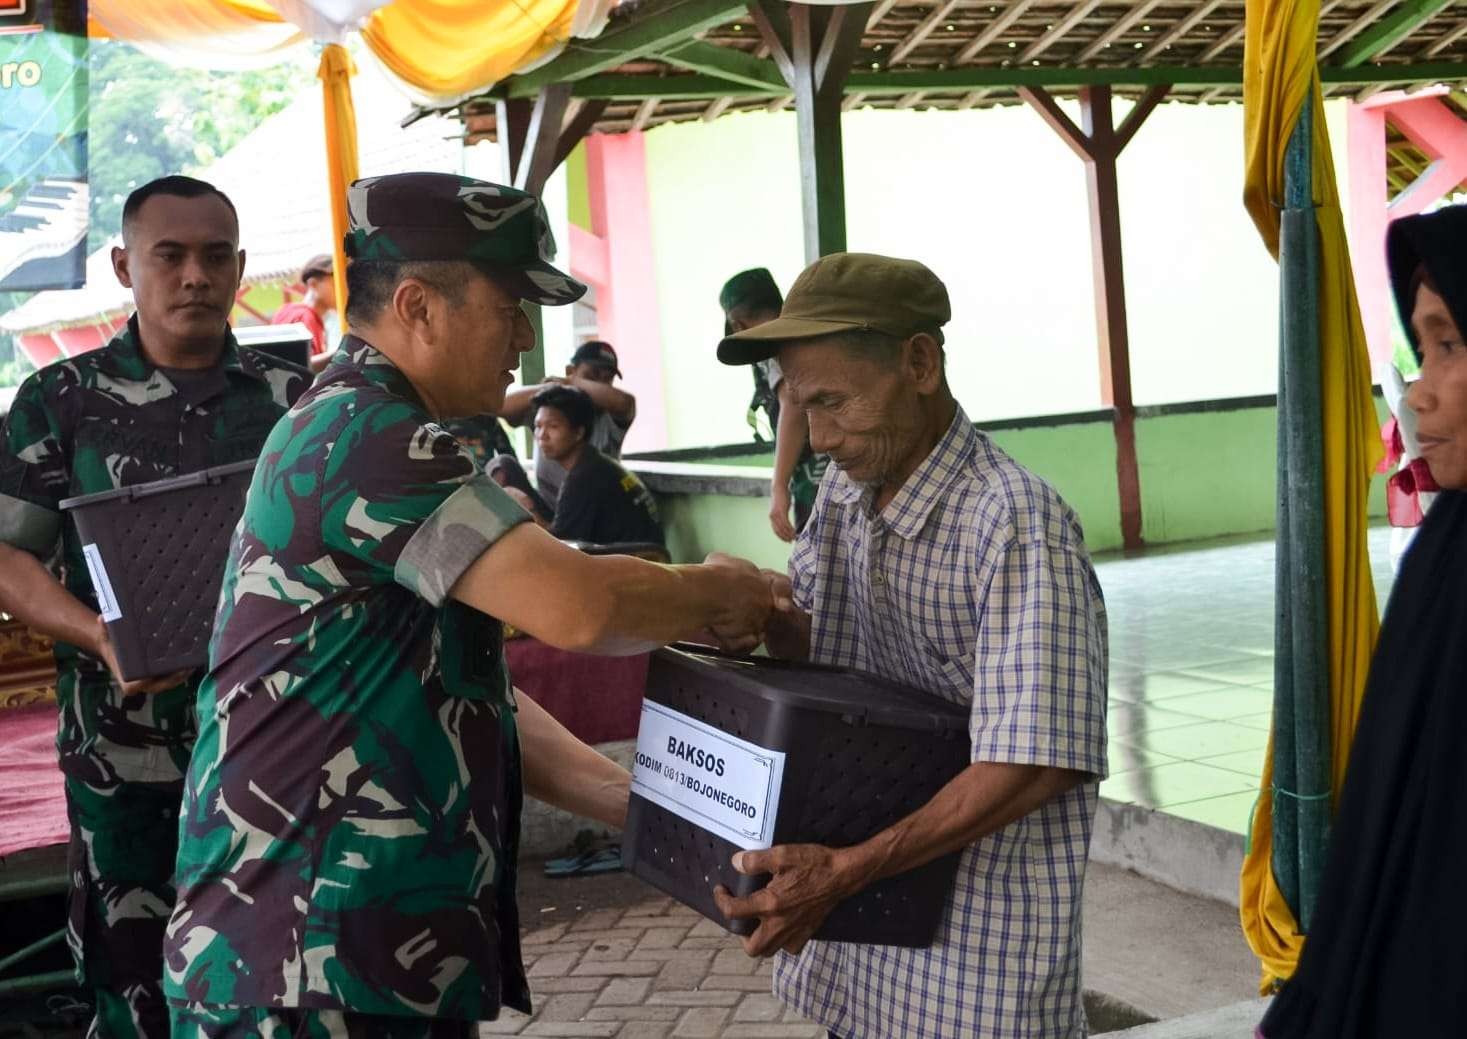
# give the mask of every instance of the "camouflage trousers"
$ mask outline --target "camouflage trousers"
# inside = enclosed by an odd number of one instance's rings
[[[192,689],[180,690],[153,697],[120,697],[106,682],[76,681],[74,673],[58,681],[60,716],[58,738],[70,826],[67,936],[81,985],[91,990],[97,1008],[88,1039],[165,1039],[169,1034],[168,1008],[162,992],[164,933],[176,898],[173,882],[182,787],[181,764],[185,764],[192,733]]]
[[[173,1033],[174,1039],[472,1039],[477,1033],[477,1022],[461,1020],[385,1016],[326,1010],[304,1010],[292,1008],[225,1008],[192,1004],[172,1007]]]

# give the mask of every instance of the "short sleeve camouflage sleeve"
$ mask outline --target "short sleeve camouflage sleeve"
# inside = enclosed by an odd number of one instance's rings
[[[530,519],[527,513],[475,464],[471,453],[438,424],[422,422],[422,413],[406,403],[373,404],[355,416],[333,443],[322,478],[321,529],[323,548],[358,560],[380,579],[396,581],[437,607],[442,604],[454,583],[486,550],[517,525]]]
[[[0,542],[45,557],[55,549],[61,530],[60,501],[66,496],[70,479],[54,401],[48,400],[42,375],[38,373],[21,386],[8,412],[0,437]]]

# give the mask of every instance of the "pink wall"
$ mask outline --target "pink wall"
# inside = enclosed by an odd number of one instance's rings
[[[625,451],[655,450],[667,446],[668,429],[665,410],[662,348],[646,175],[644,142],[641,132],[613,135],[592,135],[586,139],[586,172],[592,228],[589,232],[574,226],[569,230],[572,274],[595,287],[599,337],[612,344],[620,355],[624,389],[637,397],[637,419],[626,436]]]

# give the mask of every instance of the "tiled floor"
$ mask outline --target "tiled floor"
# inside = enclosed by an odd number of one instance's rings
[[[1154,551],[1138,557],[1098,559],[1097,569],[1107,602],[1111,643],[1109,736],[1110,777],[1101,785],[1102,796],[1243,833],[1256,797],[1269,730],[1273,686],[1274,548],[1273,540],[1234,540]],[[1378,601],[1383,603],[1390,587],[1389,527],[1370,531],[1370,547]]]

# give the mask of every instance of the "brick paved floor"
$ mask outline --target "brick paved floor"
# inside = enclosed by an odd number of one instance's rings
[[[537,1012],[531,1017],[507,1010],[498,1021],[481,1026],[481,1036],[513,1035],[631,1039],[821,1039],[824,1030],[787,1011],[770,993],[771,962],[747,958],[739,942],[720,927],[668,898],[652,897],[625,908],[594,908],[569,920],[526,932],[523,951]]]

